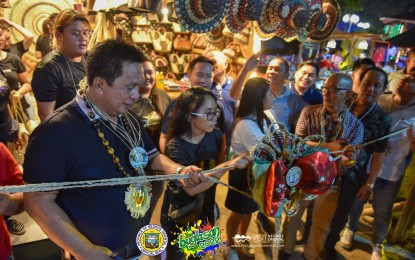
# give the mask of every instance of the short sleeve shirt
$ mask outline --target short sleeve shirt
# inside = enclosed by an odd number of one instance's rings
[[[269,110],[276,121],[284,124],[289,131],[293,128],[303,108],[307,105],[300,96],[296,93],[292,91],[286,86],[283,94],[279,96],[274,98],[272,108]]]
[[[391,123],[391,119],[384,110],[379,107],[379,105],[375,104],[372,109],[367,111],[358,117],[361,121],[364,127],[364,143],[380,138],[388,134],[390,129]],[[364,177],[365,175],[370,156],[375,152],[378,153],[382,153],[386,150],[388,142],[388,138],[376,142],[361,148],[355,166],[350,169],[355,173],[355,176],[359,176]]]
[[[46,56],[48,53],[52,51],[51,43],[52,39],[45,37],[39,36],[36,43],[36,51],[40,51],[42,55],[42,57]]]
[[[170,141],[166,147],[166,155],[175,162],[185,166],[192,165],[196,165],[205,170],[213,168],[218,164],[218,156],[221,145],[221,136],[222,134],[220,130],[214,129],[214,131],[209,133],[205,133],[205,135],[199,144],[194,144],[187,141],[180,137],[175,137]],[[210,223],[214,223],[215,222],[213,211],[215,200],[216,184],[203,192],[205,193],[202,211],[199,215],[198,219],[204,219],[208,218]],[[169,186],[175,185],[178,193],[170,194],[171,204],[178,208],[185,206],[180,204],[186,201],[190,201],[190,195],[184,191],[179,182],[175,181],[169,182]]]
[[[38,102],[52,102],[56,100],[55,109],[71,101],[76,96],[76,92],[79,88],[79,83],[85,76],[85,63],[86,59],[85,54],[80,63],[70,61],[62,55],[59,51],[55,50],[44,57],[37,66],[33,74],[32,87],[35,97]]]
[[[12,90],[18,90],[19,86],[19,74],[25,72],[26,68],[24,64],[20,58],[14,54],[8,53],[5,59],[0,62],[0,67],[2,70],[4,74],[11,89]]]
[[[231,146],[234,153],[236,155],[242,154],[250,149],[259,142],[260,139],[264,136],[268,129],[266,124],[264,121],[264,132],[262,132],[258,125],[256,121],[251,119],[243,119],[238,121],[232,134]]]
[[[217,97],[223,106],[224,118],[224,127],[226,135],[227,145],[228,147],[230,144],[230,138],[232,127],[234,121],[235,115],[235,108],[236,100],[230,97],[230,91],[232,87],[234,81],[230,78],[226,76],[224,84],[220,86],[218,86],[215,82],[213,85],[211,89],[211,90]]]
[[[13,54],[21,58],[24,53],[28,51],[24,49],[23,41],[21,41],[10,45],[10,48],[7,50],[3,50],[9,53]]]
[[[294,84],[294,82],[291,82],[289,86],[291,90],[295,92],[300,95],[304,102],[305,102],[310,105],[322,104],[323,102],[323,97],[321,92],[317,89],[316,89],[314,85],[309,88],[308,90],[301,94],[296,91]]]
[[[133,112],[139,117],[142,124],[145,128],[147,132],[150,136],[154,144],[158,146],[160,134],[162,115],[165,111],[165,108],[170,104],[170,98],[166,92],[162,90],[158,89],[154,87],[149,98],[141,98],[135,102],[131,110]],[[156,105],[162,113],[157,113]],[[155,104],[157,102],[160,104]]]
[[[31,135],[25,156],[24,165],[25,172],[24,180],[29,183],[59,182],[93,180],[125,177],[114,162],[112,157],[103,145],[96,128],[82,109],[82,103],[74,100],[55,111],[46,121],[41,123]],[[127,185],[89,188],[67,189],[59,191],[56,202],[68,216],[74,224],[78,231],[94,244],[107,247],[112,250],[116,250],[133,242],[140,228],[146,224],[144,219],[133,219],[124,202]],[[115,154],[119,159],[126,172],[132,176],[136,175],[129,161],[130,148],[106,126],[101,122],[98,127],[104,134]],[[136,129],[141,129],[141,145],[149,156],[149,160],[158,155],[157,150],[142,127],[137,124],[138,120],[130,117]]]

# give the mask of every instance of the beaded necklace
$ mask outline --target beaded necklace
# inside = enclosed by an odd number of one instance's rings
[[[102,113],[88,97],[85,92],[85,89],[81,89],[80,93],[88,109],[89,109],[88,116],[93,122],[92,126],[96,129],[98,137],[101,139],[101,143],[111,157],[118,170],[126,177],[130,177],[130,175],[120,161],[120,158],[115,154],[115,150],[110,145],[104,134],[99,127],[99,125],[103,125],[106,127],[130,149],[129,160],[137,175],[142,176],[146,175],[143,169],[147,164],[148,160],[148,156],[145,150],[139,145],[144,143],[141,138],[141,130],[137,121],[138,131],[128,116],[125,114],[121,116],[121,124],[119,124],[109,118]],[[151,193],[150,195],[151,186],[149,182],[143,183],[131,184],[127,189],[124,201],[131,214],[131,216],[135,218],[144,217],[150,206]],[[115,123],[115,130],[106,124],[103,119],[104,119],[110,123]],[[97,122],[96,114],[100,116]]]

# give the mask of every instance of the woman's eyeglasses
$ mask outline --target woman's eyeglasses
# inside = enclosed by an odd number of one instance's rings
[[[204,113],[191,113],[191,115],[203,117],[209,121],[213,121],[219,117],[221,112],[221,110],[219,109],[215,109],[215,110],[210,112]]]

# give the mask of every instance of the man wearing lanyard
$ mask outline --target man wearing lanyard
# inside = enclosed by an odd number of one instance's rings
[[[347,100],[351,98],[352,80],[348,75],[338,73],[334,73],[327,80],[322,90],[323,96],[323,104],[310,106],[303,109],[297,123],[296,130],[296,135],[303,138],[312,135],[322,135],[324,140],[321,146],[327,148],[330,152],[344,150],[342,158],[338,163],[339,171],[338,178],[335,185],[326,193],[317,197],[314,201],[312,224],[309,237],[307,243],[304,248],[304,257],[307,259],[318,259],[322,249],[329,227],[331,219],[336,209],[339,192],[338,188],[340,176],[346,174],[348,170],[345,166],[351,164],[356,157],[357,152],[352,145],[356,144],[360,144],[363,140],[364,129],[362,124],[356,117],[351,114],[346,105]],[[283,228],[284,246],[279,253],[279,259],[288,259],[291,253],[295,250],[296,234],[303,213],[309,204],[309,200],[302,199],[300,203],[300,208],[296,215],[287,219]],[[317,145],[317,143],[310,142],[309,145]]]

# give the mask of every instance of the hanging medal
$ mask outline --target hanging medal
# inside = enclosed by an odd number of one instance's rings
[[[150,207],[151,192],[150,194],[151,186],[148,182],[143,184],[131,184],[128,188],[125,194],[125,199],[124,201],[127,206],[127,208],[130,212],[132,217],[136,218],[143,217],[146,213]],[[148,160],[148,155],[146,151],[141,147],[137,146],[131,150],[129,156],[129,160],[131,164],[134,168],[139,174],[144,175],[144,171],[143,168],[147,166]]]
[[[145,168],[148,162],[148,155],[146,151],[141,147],[140,148],[139,146],[132,149],[129,155],[129,160],[134,169],[143,168]]]
[[[127,206],[127,210],[129,210],[132,217],[137,219],[140,217],[144,217],[150,207],[150,203],[151,195],[150,191],[151,189],[151,185],[147,183],[142,184],[140,183],[138,184],[131,184],[127,189],[125,193],[125,199],[124,201]]]

